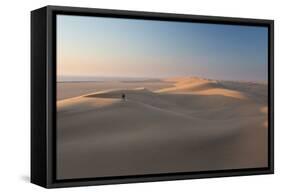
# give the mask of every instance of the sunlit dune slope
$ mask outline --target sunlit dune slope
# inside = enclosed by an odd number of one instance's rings
[[[180,94],[185,93],[203,95],[221,95],[240,99],[244,99],[246,98],[241,92],[225,88],[222,84],[215,80],[211,80],[194,77],[190,77],[192,78],[179,78],[167,79],[167,81],[170,81],[175,82],[174,87],[167,88],[158,90],[157,92],[163,93],[176,93]]]

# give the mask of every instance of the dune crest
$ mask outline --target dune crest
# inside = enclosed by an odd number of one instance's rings
[[[88,109],[92,110],[91,109],[103,107],[112,105],[120,101],[120,99],[99,98],[91,99],[92,98],[87,98],[84,96],[78,96],[80,97],[76,97],[58,101],[57,104],[57,108],[61,111],[72,110],[76,108],[82,109],[80,108]]]

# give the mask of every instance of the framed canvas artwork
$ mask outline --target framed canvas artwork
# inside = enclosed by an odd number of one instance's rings
[[[156,181],[244,175],[268,174],[273,173],[273,53],[273,20],[267,20],[188,15],[69,7],[47,6],[31,12],[31,175],[31,182],[48,188],[59,187]]]

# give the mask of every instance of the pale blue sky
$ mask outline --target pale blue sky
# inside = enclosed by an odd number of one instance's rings
[[[59,76],[94,76],[149,77],[194,76],[199,76],[216,79],[235,80],[252,80],[256,81],[267,80],[268,47],[267,38],[268,31],[266,27],[261,27],[230,25],[159,21],[95,17],[58,15],[57,20],[57,68]]]

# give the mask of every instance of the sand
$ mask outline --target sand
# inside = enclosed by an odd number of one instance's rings
[[[60,100],[87,94],[89,93],[113,89],[125,89],[123,88],[129,89],[133,89],[139,87],[144,87],[148,89],[153,91],[158,89],[165,88],[173,86],[173,83],[169,82],[164,82],[160,80],[147,81],[143,80],[145,81],[110,81],[102,82],[104,81],[88,82],[62,82],[57,84],[57,99]]]
[[[186,172],[212,170],[233,169],[266,167],[268,163],[267,158],[268,143],[267,138],[267,84],[260,83],[213,80],[194,77],[180,77],[148,82],[100,82],[58,83],[57,117],[57,179],[116,176],[176,172]],[[126,100],[121,99],[122,93],[126,94]]]

